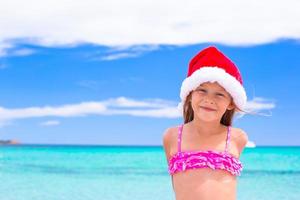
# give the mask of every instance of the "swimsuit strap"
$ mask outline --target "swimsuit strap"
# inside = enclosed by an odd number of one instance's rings
[[[178,152],[182,151],[181,150],[181,138],[183,126],[183,124],[179,126],[178,133]]]
[[[178,131],[178,152],[181,152],[181,145],[182,135],[183,125],[185,124],[183,124],[179,126]],[[228,151],[229,146],[230,142],[230,138],[231,128],[229,125],[227,128],[227,136],[226,140],[225,153],[229,152]]]
[[[227,135],[226,142],[225,153],[229,152],[228,151],[229,144],[230,140],[230,132],[231,128],[229,125],[227,128]]]

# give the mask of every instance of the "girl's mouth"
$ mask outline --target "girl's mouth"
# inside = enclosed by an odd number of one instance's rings
[[[215,111],[215,109],[208,108],[206,107],[202,107],[201,105],[201,108],[207,111]]]

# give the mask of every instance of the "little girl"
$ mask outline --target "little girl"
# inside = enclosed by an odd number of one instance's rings
[[[243,167],[239,158],[248,140],[247,134],[241,129],[231,127],[233,117],[235,112],[242,111],[245,106],[247,99],[240,72],[233,62],[215,47],[208,47],[197,54],[190,62],[187,77],[182,83],[180,95],[182,101],[179,105],[184,118],[184,124],[177,127],[171,127],[166,130],[163,135],[163,144],[168,164],[168,170],[172,179],[172,185],[177,200],[232,200],[236,199],[236,191],[237,181],[236,176],[240,176]]]

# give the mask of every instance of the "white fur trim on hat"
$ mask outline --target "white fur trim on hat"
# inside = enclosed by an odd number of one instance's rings
[[[245,105],[246,105],[247,99],[246,93],[244,88],[238,80],[223,69],[219,67],[213,66],[206,66],[197,70],[191,75],[185,79],[182,83],[181,89],[180,93],[181,103],[178,104],[178,108],[181,114],[182,112],[183,114],[183,108],[186,98],[189,94],[189,93],[195,89],[201,84],[205,82],[213,82],[217,81],[232,97],[234,102],[239,109],[244,109]]]

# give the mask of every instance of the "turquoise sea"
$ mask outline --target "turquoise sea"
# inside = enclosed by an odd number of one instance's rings
[[[171,200],[175,199],[172,189],[171,179],[167,171],[167,165],[162,147],[116,146],[66,146],[36,145],[15,145],[10,146],[0,146],[0,200],[96,200]],[[238,179],[238,188],[237,200],[300,200],[300,147],[257,147],[255,148],[246,148],[240,158],[244,166],[242,174]]]

